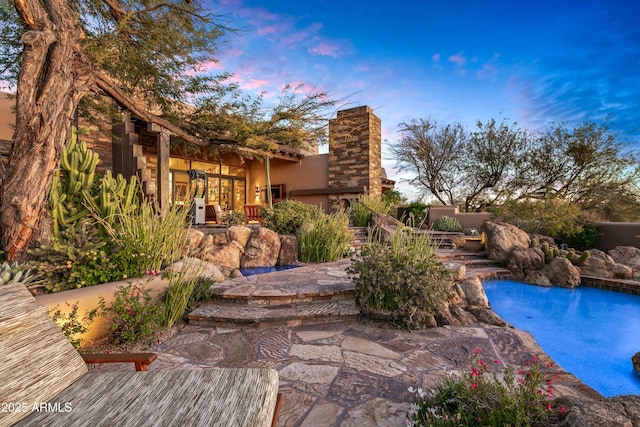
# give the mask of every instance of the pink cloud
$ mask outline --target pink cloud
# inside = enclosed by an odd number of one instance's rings
[[[324,56],[329,56],[337,58],[341,52],[340,46],[326,42],[321,42],[315,46],[308,49],[308,52],[314,54]]]
[[[271,83],[267,80],[261,79],[249,78],[247,82],[241,83],[241,87],[247,89],[254,90],[261,89],[269,85]]]
[[[441,55],[438,53],[437,53],[432,56],[432,61],[438,63],[440,62]]]
[[[449,62],[453,63],[457,66],[461,67],[461,66],[465,65],[466,61],[466,59],[461,53],[459,54],[451,55],[448,59]]]
[[[258,35],[262,35],[273,34],[277,32],[278,31],[278,27],[275,25],[270,25],[272,26],[268,26],[260,28],[257,31]]]
[[[282,37],[280,41],[285,45],[289,45],[301,43],[303,41],[311,38],[321,31],[325,27],[320,23],[314,23],[299,31],[291,33],[286,36]]]

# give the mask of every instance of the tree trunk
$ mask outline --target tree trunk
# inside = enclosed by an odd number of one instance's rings
[[[65,146],[72,119],[80,99],[88,93],[92,84],[91,74],[86,71],[92,67],[86,63],[79,44],[83,34],[66,0],[47,0],[48,9],[55,10],[49,17],[38,0],[21,0],[14,2],[24,21],[31,29],[22,36],[24,48],[18,83],[16,118],[16,129],[13,140],[14,145],[0,188],[0,220],[1,242],[9,261],[19,260],[24,253],[31,238],[38,227],[45,207],[53,176],[57,170],[61,153]]]

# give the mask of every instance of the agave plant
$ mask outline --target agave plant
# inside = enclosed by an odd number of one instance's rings
[[[0,286],[12,283],[21,283],[28,287],[37,283],[40,275],[35,272],[35,270],[28,269],[25,265],[21,265],[17,263],[10,264],[5,261],[0,266]]]

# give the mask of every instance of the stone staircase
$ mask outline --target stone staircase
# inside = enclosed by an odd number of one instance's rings
[[[352,245],[354,248],[359,249],[366,245],[368,236],[368,227],[360,227],[350,226],[349,229],[353,234]]]
[[[306,266],[284,271],[234,279],[212,286],[211,290],[212,298],[211,302],[197,308],[188,315],[190,324],[218,327],[252,327],[263,328],[339,322],[357,317],[358,313],[355,303],[355,288],[344,271],[350,260],[342,260],[334,263]]]

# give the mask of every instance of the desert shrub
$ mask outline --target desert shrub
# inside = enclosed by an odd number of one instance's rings
[[[543,232],[548,235],[555,237],[562,235],[572,235],[580,231],[579,218],[581,212],[579,207],[561,199],[551,197],[544,200],[533,200],[509,201],[498,207],[493,208],[491,211],[492,217],[497,218],[504,222],[511,224],[531,234],[539,233]]]
[[[95,319],[101,315],[101,311],[99,307],[89,311],[85,311],[84,315],[80,316],[78,302],[73,304],[65,303],[70,307],[70,311],[64,315],[57,304],[53,309],[48,311],[49,317],[58,325],[65,336],[76,349],[80,348],[83,341],[82,334],[86,333],[88,329]]]
[[[343,257],[349,250],[349,245],[353,237],[348,228],[349,219],[347,213],[343,211],[338,211],[331,214],[319,213],[315,219],[308,220],[301,226],[297,236],[299,248],[299,257],[302,262],[331,262]]]
[[[266,227],[280,234],[295,234],[304,222],[316,217],[318,213],[318,209],[316,206],[293,200],[286,200],[275,204],[273,208],[264,210],[262,226]]]
[[[566,243],[570,247],[582,251],[594,248],[596,246],[599,236],[599,234],[596,223],[592,221],[583,221],[581,224],[580,229],[573,234],[570,235],[564,234],[560,236],[561,240]]]
[[[190,296],[188,304],[187,303],[186,311],[190,311],[192,310],[202,303],[209,301],[211,298],[211,293],[210,289],[213,283],[211,279],[199,277],[196,281],[193,289]]]
[[[405,207],[405,212],[409,212],[402,218],[400,218],[404,223],[412,227],[418,227],[427,222],[429,211],[429,206],[424,203],[420,201],[414,201],[409,204]]]
[[[149,289],[137,284],[131,283],[117,287],[114,300],[108,308],[102,298],[100,302],[101,308],[108,320],[107,338],[109,342],[118,345],[130,345],[138,343],[151,345],[162,326],[164,318],[163,305],[153,301]]]
[[[393,215],[396,207],[387,199],[365,195],[361,195],[356,201],[352,203],[349,209],[350,215],[354,226],[364,227],[369,225],[371,219],[372,213],[377,213],[389,215]]]
[[[200,270],[192,258],[184,260],[180,271],[174,271],[171,268],[167,274],[169,280],[169,284],[164,294],[164,301],[165,325],[170,327],[181,319],[187,309],[195,288],[200,279]]]
[[[458,232],[462,231],[462,226],[459,221],[455,218],[450,217],[445,215],[441,217],[434,221],[433,225],[433,229],[438,231],[451,232]]]
[[[565,411],[564,407],[558,407],[553,401],[552,379],[546,375],[535,357],[517,370],[511,367],[503,368],[500,361],[485,362],[480,356],[482,350],[478,349],[470,367],[464,373],[450,372],[430,390],[409,388],[415,399],[409,412],[408,426],[547,426],[558,420]],[[546,367],[552,367],[549,362]]]
[[[242,225],[246,223],[246,219],[244,213],[236,211],[231,211],[223,216],[222,223],[227,226]]]
[[[436,258],[437,247],[431,240],[427,234],[413,235],[408,228],[398,228],[391,242],[387,243],[378,238],[379,233],[371,233],[367,245],[363,247],[361,253],[353,260],[347,271],[355,284],[356,292],[356,301],[363,315],[373,317],[384,317],[393,323],[409,328],[417,328],[424,327],[427,319],[431,315],[437,314],[450,295],[453,284],[451,274]]]
[[[58,239],[54,239],[48,244],[42,245],[29,251],[30,256],[36,258],[28,263],[41,276],[41,281],[38,285],[45,293],[49,293],[90,286],[111,281],[121,280],[139,275],[143,271],[142,258],[135,253],[125,250],[113,242],[101,238],[97,229],[85,223],[83,226],[70,228],[60,231]]]

